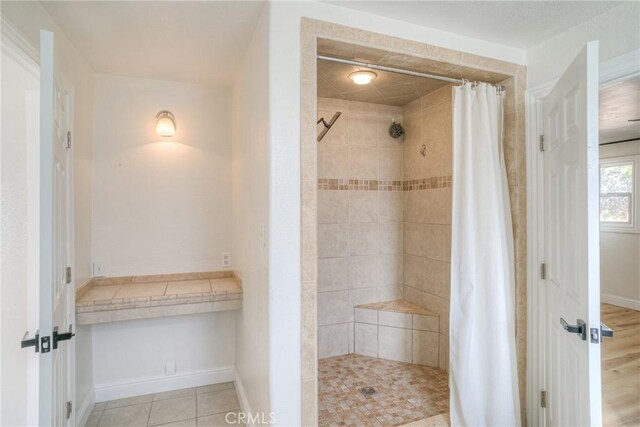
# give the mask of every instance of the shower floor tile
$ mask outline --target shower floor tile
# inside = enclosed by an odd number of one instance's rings
[[[319,426],[397,426],[449,412],[449,390],[447,373],[436,368],[351,354],[319,360],[318,392],[319,396]],[[366,396],[359,391],[365,387],[373,387],[376,391],[374,395]]]

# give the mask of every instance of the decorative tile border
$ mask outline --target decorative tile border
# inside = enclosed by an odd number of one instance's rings
[[[366,180],[358,179],[340,179],[322,178],[318,179],[318,190],[347,190],[370,191],[405,191],[444,188],[450,188],[452,185],[452,175],[448,175],[409,180],[399,181]]]
[[[420,190],[428,189],[445,188],[450,188],[452,185],[452,178],[451,174],[446,176],[440,176],[418,179],[411,180],[407,180],[403,181],[403,191]]]

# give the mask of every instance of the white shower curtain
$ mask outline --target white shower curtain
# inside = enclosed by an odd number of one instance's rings
[[[453,139],[454,148],[450,331],[450,411],[452,426],[521,426],[516,359],[514,297],[515,292],[513,238],[508,188],[502,142],[503,122],[502,93],[497,93],[497,87],[485,84],[474,85],[468,83],[454,88]]]

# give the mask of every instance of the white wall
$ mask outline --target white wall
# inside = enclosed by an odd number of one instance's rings
[[[560,77],[564,71],[588,41],[599,40],[600,63],[610,59],[640,48],[640,2],[626,2],[565,31],[537,45],[527,49],[528,87],[532,87],[552,81]]]
[[[93,345],[93,376],[95,384],[96,402],[137,395],[208,384],[212,382],[231,381],[233,377],[234,349],[234,312],[214,312],[192,315],[138,320],[92,325]],[[173,375],[165,375],[166,360],[175,360],[177,372]]]
[[[269,345],[269,257],[267,245],[269,205],[269,160],[268,68],[268,6],[265,6],[256,28],[233,87],[232,165],[233,175],[233,248],[235,268],[243,279],[243,310],[238,312],[236,320],[236,379],[245,411],[270,413],[269,375],[269,360],[298,351],[295,347],[280,348],[272,354]],[[292,124],[295,120],[295,116],[288,115],[281,120]],[[274,382],[281,378],[272,378]]]
[[[56,53],[57,63],[65,77],[74,88],[74,122],[73,163],[74,185],[73,195],[74,201],[74,253],[73,280],[76,288],[80,286],[90,277],[91,267],[91,193],[90,189],[91,175],[91,145],[93,93],[93,72],[88,64],[47,13],[39,2],[2,2],[2,16],[12,23],[34,48],[39,49],[40,29],[53,30],[56,40]],[[76,400],[83,401],[90,392],[92,382],[90,365],[91,355],[89,350],[77,353]],[[82,348],[90,347],[90,336],[86,335],[84,330],[78,328],[75,345]],[[21,335],[27,328],[17,317],[12,317],[12,333]],[[24,300],[2,300],[17,310],[27,311]],[[18,400],[26,397],[14,390],[10,396],[15,399],[16,405],[9,404],[10,407],[18,408]],[[3,283],[14,285],[21,282],[15,278],[8,282],[3,279]],[[3,308],[2,313],[11,313]],[[10,342],[17,342],[12,337]],[[17,367],[12,372],[18,373]],[[27,353],[23,352],[24,358]]]
[[[640,233],[625,233],[602,231],[600,235],[601,273],[601,287],[602,301],[640,310]],[[606,158],[630,155],[640,155],[640,141],[600,146],[600,159]]]
[[[300,88],[301,84],[300,63],[300,18],[307,17],[332,22],[353,27],[518,63],[525,63],[525,51],[517,49],[356,11],[325,3],[309,2],[272,2],[269,29],[269,107],[270,160],[269,259],[269,309],[270,315],[269,336],[272,355],[270,362],[271,378],[279,379],[270,383],[271,408],[278,414],[278,425],[300,425],[301,402],[300,351],[284,352],[280,349],[300,349],[300,113]]]
[[[231,251],[231,169],[230,94],[228,90],[218,90],[199,85],[107,75],[95,75],[93,209],[93,261],[104,265],[102,275],[115,276],[222,270],[222,253]],[[167,142],[155,134],[155,115],[166,108],[176,115],[176,135]]]

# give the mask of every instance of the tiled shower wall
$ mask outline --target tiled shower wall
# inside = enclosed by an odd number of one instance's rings
[[[402,298],[402,209],[403,147],[402,139],[392,139],[387,131],[393,119],[402,123],[402,108],[398,107],[325,98],[318,98],[318,118],[323,117],[328,121],[337,110],[343,113],[318,146],[318,354],[320,358],[334,356],[353,352],[354,305]]]
[[[404,146],[404,276],[403,296],[405,300],[437,313],[440,317],[439,354],[438,366],[442,369],[448,369],[449,301],[450,279],[451,223],[452,189],[451,185],[452,163],[452,85],[439,89],[405,106],[403,110],[404,124],[406,131]]]

